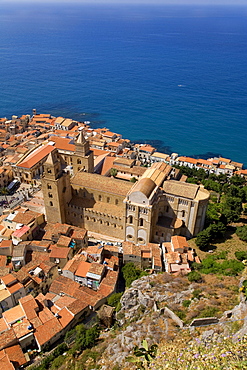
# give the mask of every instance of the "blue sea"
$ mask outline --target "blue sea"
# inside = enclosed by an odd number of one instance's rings
[[[166,152],[177,152],[182,155],[205,157],[219,154],[237,161],[247,163],[246,139],[247,129],[247,7],[238,7],[122,5],[82,5],[60,3],[41,5],[25,4],[0,4],[0,117],[27,114],[35,107],[38,113],[49,113],[91,121],[93,127],[106,127],[134,141],[149,142],[157,146],[159,150]]]

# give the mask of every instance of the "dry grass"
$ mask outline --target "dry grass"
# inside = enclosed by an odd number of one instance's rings
[[[233,344],[230,337],[228,338],[222,338],[222,340],[216,342],[212,341],[206,345],[198,338],[192,341],[197,335],[193,334],[193,338],[189,333],[184,333],[178,337],[175,341],[169,343],[165,343],[159,346],[159,350],[156,357],[149,366],[149,369],[156,370],[161,370],[165,369],[174,370],[182,370],[186,369],[190,370],[195,369],[202,370],[209,369],[220,370],[247,369],[247,353],[246,349],[247,339],[245,338]]]
[[[212,247],[212,250],[214,250],[214,253],[218,253],[222,251],[227,251],[228,253],[228,259],[235,259],[235,254],[233,254],[237,251],[246,251],[247,249],[247,243],[240,240],[238,236],[235,233],[235,229],[232,227],[226,231],[226,236],[224,240],[217,242],[219,243],[214,243]],[[211,253],[201,251],[196,245],[195,242],[195,238],[188,241],[189,245],[196,250],[196,252],[200,258],[201,260],[209,256],[210,254]]]

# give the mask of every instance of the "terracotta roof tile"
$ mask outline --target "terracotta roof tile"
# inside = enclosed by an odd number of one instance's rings
[[[36,164],[45,158],[50,153],[54,150],[55,150],[54,146],[52,146],[48,144],[45,145],[40,147],[36,150],[28,155],[24,160],[17,165],[17,166],[25,168],[31,168]]]
[[[112,178],[107,178],[103,176],[95,174],[93,174],[85,172],[78,172],[71,180],[72,185],[78,185],[83,188],[84,187],[102,191],[103,192],[105,192],[109,194],[114,194],[119,195],[126,196],[129,190],[132,188],[133,184],[123,181]]]
[[[27,363],[27,361],[23,352],[20,345],[18,344],[12,346],[4,349],[9,358],[11,362],[15,364],[18,367]],[[2,368],[4,367],[1,368],[4,370],[6,370]]]
[[[33,328],[29,330],[28,327],[30,326],[30,322],[25,318],[20,321],[22,322],[17,322],[12,325],[12,327],[14,331],[17,338],[19,339],[28,334],[33,330]]]
[[[46,322],[42,325],[36,328],[34,335],[36,338],[40,346],[44,345],[46,343],[50,340],[62,330],[62,326],[59,322],[57,318],[53,317],[53,318]]]
[[[49,310],[46,306],[43,310],[38,312],[37,314],[39,318],[42,322],[43,324],[46,323],[46,322],[51,320],[54,316],[50,310]]]
[[[87,262],[81,261],[76,271],[75,270],[75,275],[81,277],[86,277],[87,274],[90,269],[91,265],[91,264]]]
[[[54,245],[55,246],[51,246],[50,249],[51,251],[49,255],[50,258],[59,258],[64,259],[68,258],[68,256],[70,252],[70,248],[62,247],[58,247]]]
[[[58,314],[59,314],[59,315],[58,319],[62,327],[64,328],[74,319],[74,315],[70,312],[68,310],[65,306],[64,308],[60,310]]]
[[[19,305],[18,305],[2,313],[3,316],[6,321],[6,322],[10,324],[10,323],[15,322],[25,317],[25,313],[21,306]]]
[[[6,352],[4,351],[6,350],[2,350],[1,352],[0,350],[0,359],[1,367],[5,370],[14,370],[15,368],[12,363],[11,363],[9,358]]]

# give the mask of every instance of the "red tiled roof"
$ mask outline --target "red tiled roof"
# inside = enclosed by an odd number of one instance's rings
[[[19,167],[30,168],[31,168],[36,164],[46,157],[50,153],[54,150],[55,150],[54,146],[52,146],[48,144],[45,145],[40,147],[36,150],[28,155],[22,162],[18,164]]]
[[[53,318],[46,322],[42,325],[36,328],[34,335],[40,346],[44,345],[46,343],[50,340],[62,330],[62,326],[59,322],[57,318],[53,317]]]
[[[91,265],[90,263],[82,261],[79,265],[75,273],[76,276],[85,277],[86,277],[87,274],[90,269]]]
[[[26,233],[30,230],[30,227],[26,225],[25,225],[19,229],[17,229],[17,230],[13,232],[12,236],[15,237],[20,238]]]
[[[64,328],[73,320],[74,316],[71,312],[70,313],[66,307],[64,307],[64,308],[60,310],[58,314],[59,315],[59,319],[58,317],[60,323],[63,328]]]
[[[55,146],[57,149],[70,151],[73,152],[75,151],[75,145],[72,139],[68,138],[63,138],[55,136],[51,136],[53,137],[50,137],[50,140],[55,142]]]
[[[69,252],[70,252],[70,248],[64,247],[58,247],[54,245],[55,246],[51,246],[50,249],[51,251],[49,255],[50,258],[60,258],[64,259],[68,258]]]
[[[7,274],[9,275],[6,275],[2,277],[1,278],[1,279],[5,285],[7,285],[17,280],[16,279],[12,274]]]
[[[5,349],[5,351],[9,358],[12,363],[15,363],[16,366],[19,367],[22,365],[26,364],[27,361],[23,352],[19,344],[15,344],[17,345],[14,345]],[[2,369],[4,370],[3,367],[2,365]]]

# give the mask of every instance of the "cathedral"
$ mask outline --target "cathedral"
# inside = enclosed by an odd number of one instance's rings
[[[130,241],[136,244],[145,245],[150,242],[160,243],[161,242],[170,241],[173,235],[179,235],[191,238],[203,229],[209,196],[209,192],[199,185],[183,182],[178,170],[165,163],[155,163],[145,171],[141,178],[134,184],[129,181],[120,180],[113,177],[107,177],[94,173],[94,163],[93,154],[89,147],[89,144],[81,132],[75,144],[75,150],[70,159],[74,174],[66,170],[65,157],[56,148],[50,153],[44,165],[44,170],[42,178],[42,185],[47,221],[53,223],[57,222],[69,224],[83,228],[93,232],[116,238],[122,241]]]

